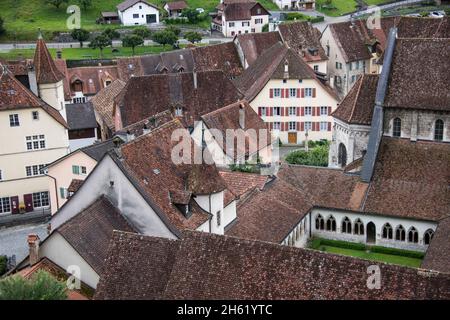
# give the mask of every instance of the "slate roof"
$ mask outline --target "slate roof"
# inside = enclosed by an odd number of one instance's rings
[[[421,265],[421,268],[434,270],[445,273],[450,273],[450,255],[448,254],[450,251],[450,243],[449,239],[450,231],[450,216],[439,221],[437,228],[430,244],[427,250],[424,258]]]
[[[324,50],[320,42],[320,32],[308,22],[295,22],[291,23],[284,23],[279,25],[278,28],[284,43],[288,45],[291,49],[300,54],[300,53],[304,52],[305,54],[303,58],[306,62],[320,61],[324,61],[328,60]],[[313,49],[317,50],[317,55],[312,55],[309,49]]]
[[[445,39],[398,39],[395,46],[388,86],[384,106],[411,109],[418,109],[444,111],[450,111],[450,72],[450,38]]]
[[[36,77],[37,83],[40,84],[56,83],[63,79],[64,75],[59,71],[54,62],[53,58],[52,58],[42,37],[37,40],[34,58],[34,66]]]
[[[381,288],[377,290],[369,289],[367,285],[367,269],[374,262],[346,256],[337,255],[316,251],[205,233],[185,231],[182,240],[170,240],[116,232],[110,246],[107,262],[109,267],[101,275],[94,299],[217,299],[222,300],[245,299],[249,300],[268,299],[444,299],[450,299],[450,277],[444,274],[432,273],[411,268],[381,263],[377,263],[381,272]]]
[[[104,261],[106,257],[108,246],[114,230],[134,232],[135,228],[128,223],[118,210],[105,196],[102,196],[91,205],[59,227],[55,232],[59,233],[80,255],[94,270],[99,275],[105,266]]]
[[[375,103],[375,98],[379,76],[379,75],[364,74],[360,76],[351,89],[339,105],[337,109],[332,113],[332,116],[345,122],[351,124],[370,125],[372,120],[373,110]]]
[[[95,143],[89,146],[79,149],[83,152],[98,162],[99,161],[100,161],[107,152],[114,148],[114,144],[112,139],[101,142]]]
[[[392,215],[407,218],[437,221],[448,215],[450,211],[450,144],[425,141],[412,142],[408,139],[383,137],[379,149],[373,177],[368,190],[363,210],[365,212]]]
[[[152,116],[168,109],[172,111],[178,106],[182,106],[183,112],[182,119],[186,126],[193,126],[195,121],[200,120],[200,116],[224,106],[235,102],[242,98],[242,94],[224,74],[222,71],[197,72],[197,89],[194,85],[194,73],[181,73],[175,74],[134,77],[130,79],[120,95],[116,99],[116,107],[119,106],[123,125],[124,127]]]
[[[120,11],[124,11],[137,3],[141,2],[156,9],[158,9],[159,8],[155,5],[148,2],[144,0],[127,0],[117,5],[117,9]]]
[[[98,125],[96,119],[94,109],[91,103],[87,102],[88,103],[72,104],[66,104],[66,109],[67,121],[69,126],[69,130],[76,130],[97,128]]]
[[[126,84],[124,81],[117,79],[108,86],[104,88],[100,91],[90,100],[96,112],[98,113],[105,124],[111,131],[115,131],[114,118],[113,119],[114,100],[125,86]]]
[[[244,57],[249,65],[252,65],[262,54],[266,50],[270,48],[277,43],[282,41],[282,39],[279,32],[273,31],[274,32],[251,33],[237,35],[235,41],[237,41],[242,50]]]
[[[67,128],[68,126],[61,114],[55,109],[36,96],[29,90],[18,80],[14,76],[7,68],[6,66],[0,64],[0,111],[33,108],[41,108],[63,126]]]

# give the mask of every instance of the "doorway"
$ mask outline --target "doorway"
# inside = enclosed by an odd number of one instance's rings
[[[24,194],[25,211],[28,212],[34,211],[33,210],[33,195],[31,194],[26,194],[25,196]]]
[[[156,14],[147,14],[146,17],[146,22],[147,24],[156,23]]]
[[[369,243],[375,243],[376,239],[376,228],[374,223],[373,222],[369,222],[367,225],[367,237],[366,242]]]
[[[340,167],[345,167],[347,163],[347,153],[345,145],[342,143],[340,143],[338,149],[338,164],[342,166]]]
[[[291,144],[297,144],[297,132],[289,132],[288,135],[288,143]]]

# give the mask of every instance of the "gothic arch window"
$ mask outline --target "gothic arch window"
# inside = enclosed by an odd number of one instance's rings
[[[342,226],[341,229],[342,233],[347,233],[351,234],[351,222],[349,218],[347,217],[345,217],[342,222]]]
[[[393,237],[393,231],[391,225],[388,223],[387,223],[383,226],[382,231],[382,238],[388,239],[392,239]]]
[[[398,118],[394,118],[393,123],[393,137],[401,137],[401,119],[397,117]]]
[[[428,229],[424,234],[424,243],[425,245],[429,245],[430,244],[432,239],[434,235],[434,231],[432,229]]]
[[[418,234],[417,230],[413,227],[411,227],[408,232],[408,242],[414,243],[418,243]]]
[[[316,225],[316,229],[318,230],[322,230],[326,229],[324,227],[324,221],[323,217],[319,214],[320,215],[317,215],[315,223]]]
[[[347,162],[347,153],[345,145],[342,143],[340,143],[338,147],[338,164],[342,166],[342,167],[346,166]]]
[[[443,120],[439,119],[435,121],[434,136],[434,140],[438,141],[442,141],[443,139],[444,128],[444,124]]]
[[[327,219],[326,224],[326,230],[329,231],[336,231],[336,223],[335,219],[332,215]]]
[[[406,233],[404,227],[401,225],[399,225],[396,229],[395,236],[395,240],[401,241],[405,241]]]
[[[354,234],[360,235],[364,235],[364,225],[360,219],[359,218],[355,221],[354,226]]]

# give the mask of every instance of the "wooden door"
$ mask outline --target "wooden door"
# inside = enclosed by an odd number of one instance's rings
[[[291,144],[297,144],[297,133],[295,132],[289,132],[288,135],[288,143]]]
[[[11,202],[11,210],[12,214],[15,214],[19,213],[19,198],[18,196],[14,196],[10,198]]]
[[[25,195],[24,196],[24,200],[26,211],[26,212],[30,212],[33,211],[33,198],[32,194],[27,194]]]

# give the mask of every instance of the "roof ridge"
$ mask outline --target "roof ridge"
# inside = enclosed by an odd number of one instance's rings
[[[166,128],[174,125],[177,124],[181,125],[182,129],[186,130],[182,125],[181,121],[177,118],[175,118],[161,125],[147,133],[140,136],[130,141],[125,143],[121,148],[130,146],[138,142],[151,135],[153,135]]]

